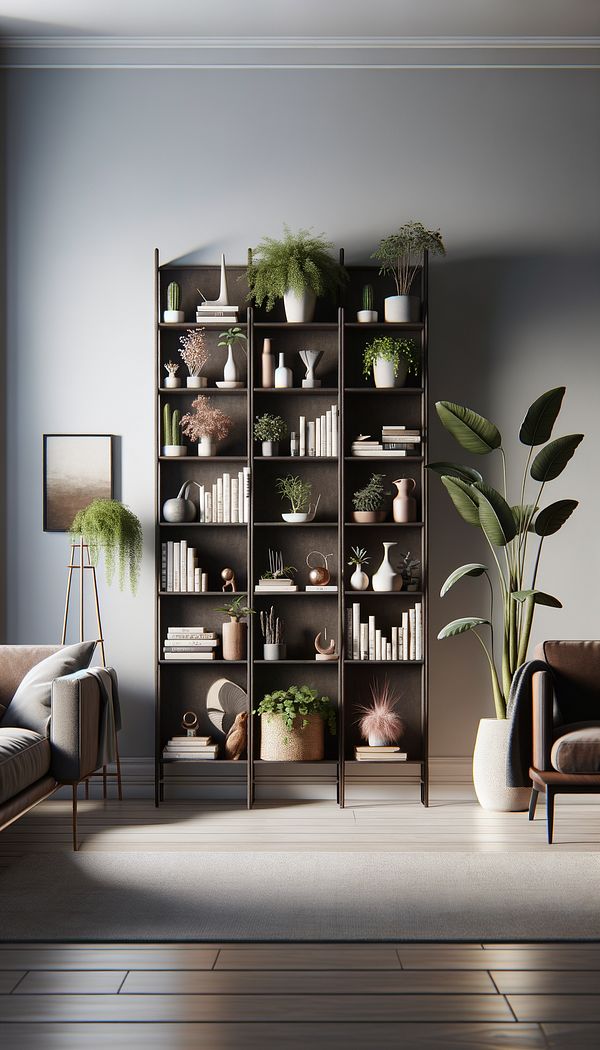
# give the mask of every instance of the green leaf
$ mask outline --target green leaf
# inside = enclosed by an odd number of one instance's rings
[[[511,598],[519,602],[524,602],[529,599],[533,598],[534,604],[546,606],[554,608],[562,608],[562,603],[555,597],[542,591],[534,589],[522,590],[511,593]]]
[[[530,474],[533,479],[540,482],[545,482],[553,480],[560,475],[573,455],[577,447],[583,439],[584,434],[573,434],[556,439],[544,447],[536,456],[531,466]]]
[[[463,617],[450,622],[439,632],[437,638],[440,640],[460,635],[481,625],[490,625],[490,621],[486,619],[477,617]]]
[[[469,467],[445,461],[439,461],[434,463],[426,464],[427,469],[432,470],[441,476],[443,475],[458,478],[468,484],[477,481],[482,481],[484,477],[476,470]]]
[[[553,427],[560,410],[566,387],[557,387],[546,392],[534,401],[527,412],[520,429],[519,438],[522,443],[529,446],[542,445],[550,439]]]
[[[566,499],[558,501],[541,510],[537,516],[532,530],[538,535],[544,537],[555,534],[569,518],[578,505],[578,501]]]
[[[517,527],[510,507],[504,498],[498,491],[484,483],[476,483],[473,487],[477,494],[480,524],[490,542],[496,546],[505,546],[517,535]]]
[[[472,577],[478,577],[487,571],[487,567],[480,563],[469,563],[458,568],[448,576],[441,589],[440,593],[440,597],[444,597],[447,592],[458,582],[463,578],[467,576]]]
[[[448,492],[455,507],[462,518],[468,523],[480,527],[479,511],[478,502],[472,493],[473,487],[458,478],[454,478],[446,476],[441,476],[442,483]]]
[[[502,440],[500,432],[495,425],[480,415],[469,409],[454,403],[444,401],[436,402],[436,409],[441,422],[463,448],[470,452],[477,454],[487,454],[500,447]]]
[[[535,507],[533,504],[513,505],[511,509],[517,530],[518,535],[525,531],[533,532],[534,530],[532,523]],[[528,522],[528,529],[524,528]]]

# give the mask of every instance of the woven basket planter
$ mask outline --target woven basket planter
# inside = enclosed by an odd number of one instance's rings
[[[280,714],[263,714],[261,718],[261,738],[260,759],[267,761],[318,761],[324,759],[324,725],[322,715],[306,715],[307,725],[302,729],[303,716],[297,716],[294,720],[292,731],[287,728]]]

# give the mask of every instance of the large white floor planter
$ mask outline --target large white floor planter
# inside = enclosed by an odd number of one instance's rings
[[[307,323],[313,320],[316,303],[316,295],[311,289],[305,289],[302,295],[298,295],[289,289],[284,295],[284,305],[286,317],[288,323]]]
[[[499,811],[523,811],[528,809],[530,794],[530,788],[516,788],[507,786],[506,777],[508,737],[510,724],[508,719],[498,719],[486,718],[480,720],[473,756],[473,780],[478,801],[484,810]]]

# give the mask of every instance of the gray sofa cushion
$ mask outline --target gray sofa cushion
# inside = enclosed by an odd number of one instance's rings
[[[565,734],[560,736],[553,745],[551,753],[551,763],[554,769],[563,773],[600,773],[600,723],[580,726]]]
[[[44,736],[26,729],[6,728],[0,726],[0,804],[9,800],[47,774],[50,768],[51,752],[48,739]]]
[[[2,719],[0,727],[28,729],[46,736],[50,712],[52,682],[57,678],[87,668],[92,658],[96,642],[90,641],[64,647],[34,666],[23,678]]]

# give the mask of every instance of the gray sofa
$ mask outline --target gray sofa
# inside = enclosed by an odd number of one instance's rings
[[[102,700],[97,677],[83,669],[89,665],[95,643],[84,643],[80,646],[63,647],[59,646],[0,645],[0,829],[5,827],[64,785],[73,786],[73,848],[77,850],[77,785],[97,770],[99,764]],[[50,667],[65,653],[65,665],[71,672],[34,686],[23,701],[23,691],[18,688],[32,669],[51,658]],[[76,650],[76,658],[69,663],[68,654]]]

